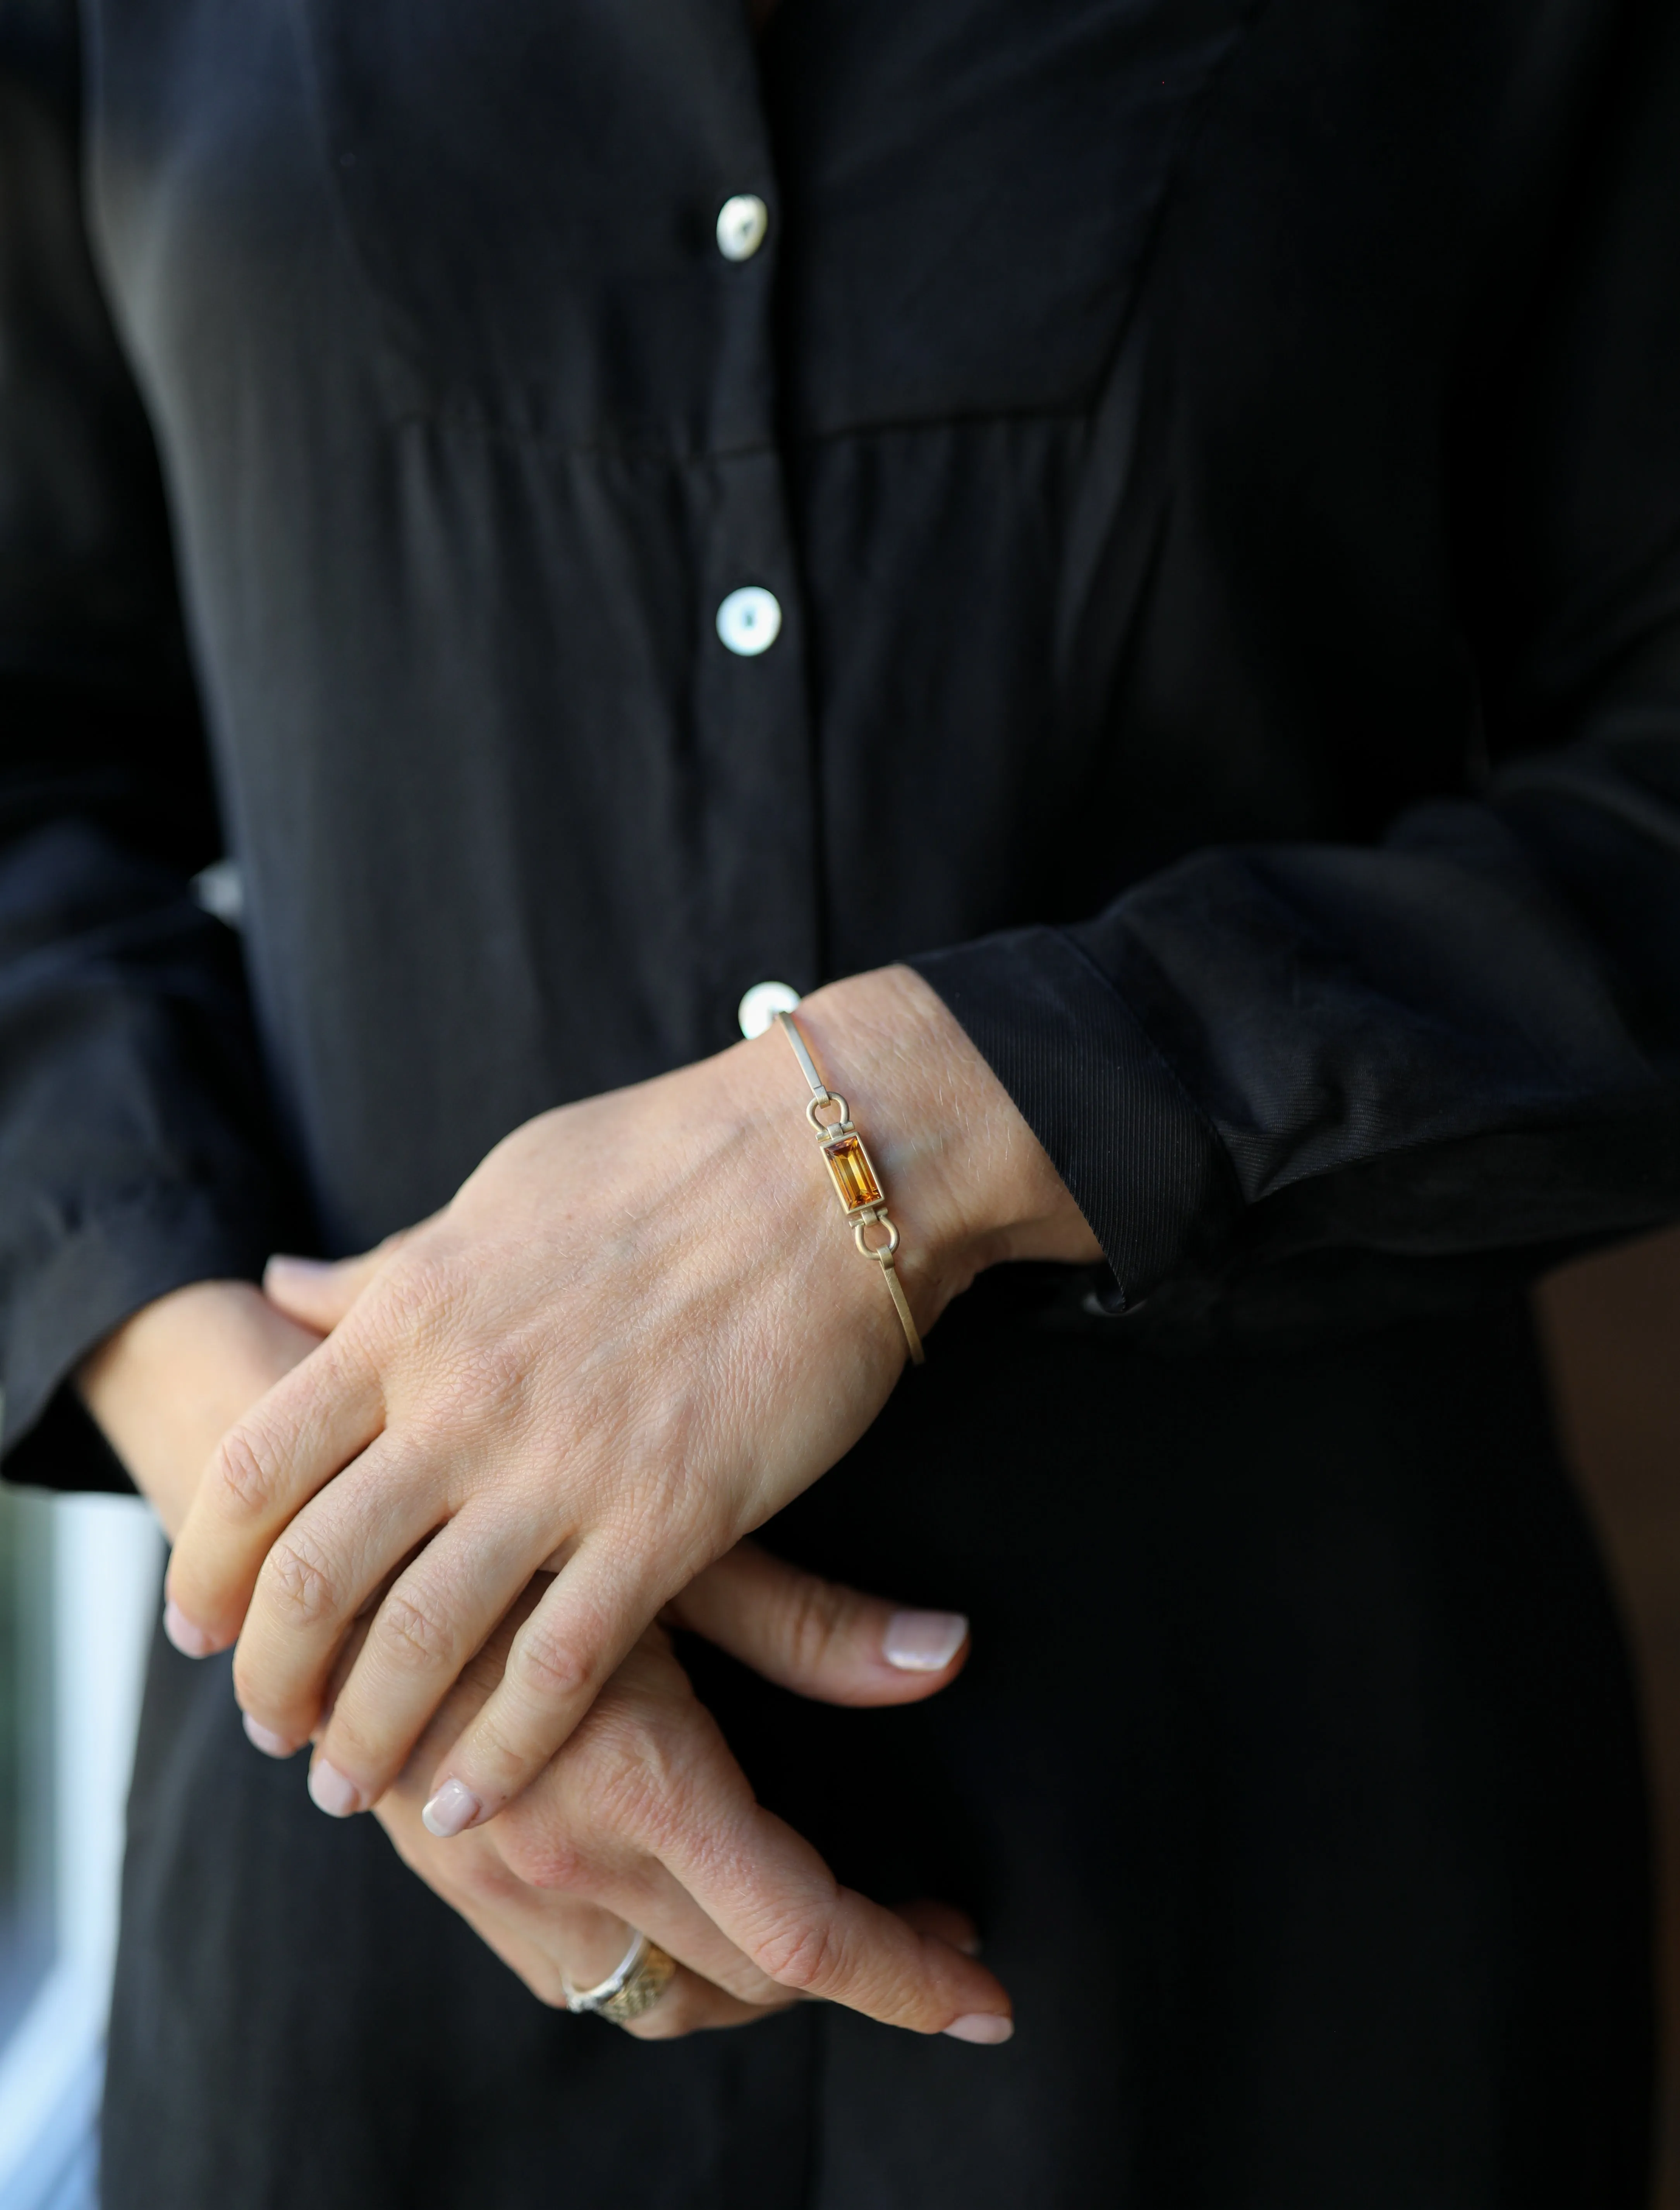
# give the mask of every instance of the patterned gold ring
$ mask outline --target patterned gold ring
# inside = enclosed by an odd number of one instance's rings
[[[619,2025],[625,2025],[647,2013],[662,1998],[676,1971],[674,1960],[644,1934],[637,1932],[619,1965],[608,1977],[589,1989],[578,1990],[568,1976],[563,1976],[562,1990],[568,2010],[577,2014],[596,2013]]]

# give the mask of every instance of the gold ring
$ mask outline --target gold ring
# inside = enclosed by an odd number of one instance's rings
[[[645,1935],[638,1931],[619,1966],[603,1980],[586,1990],[577,1989],[568,1976],[562,1975],[562,1990],[568,2010],[577,2014],[596,2013],[619,2025],[625,2025],[644,2014],[662,1998],[676,1971],[675,1961]]]

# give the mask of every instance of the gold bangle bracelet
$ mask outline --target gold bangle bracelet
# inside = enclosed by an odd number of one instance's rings
[[[788,1036],[812,1091],[806,1108],[859,1253],[879,1265],[905,1336],[913,1363],[925,1363],[923,1345],[897,1271],[896,1256],[900,1242],[899,1230],[888,1216],[887,1203],[863,1140],[851,1120],[844,1098],[829,1090],[817,1071],[802,1034],[789,1011],[778,1011],[775,1017]],[[867,1240],[867,1230],[876,1223],[886,1229],[886,1241],[874,1246]],[[825,1120],[821,1114],[829,1105],[837,1108],[836,1117]]]

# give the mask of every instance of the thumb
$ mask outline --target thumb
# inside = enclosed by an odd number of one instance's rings
[[[282,1253],[271,1255],[264,1270],[263,1289],[269,1301],[289,1318],[324,1335],[336,1326],[392,1253],[415,1231],[411,1228],[394,1233],[369,1252],[333,1262]]]
[[[665,1622],[700,1633],[766,1678],[811,1698],[843,1706],[882,1706],[919,1701],[948,1685],[961,1669],[970,1648],[968,1621],[958,1614],[903,1609],[792,1567],[746,1540],[699,1575],[665,1609]]]

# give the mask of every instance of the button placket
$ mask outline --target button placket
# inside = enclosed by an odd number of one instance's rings
[[[799,999],[784,976],[808,987],[819,970],[820,916],[812,898],[815,786],[808,722],[803,631],[777,422],[775,331],[771,298],[779,243],[772,194],[739,190],[715,202],[711,226],[720,320],[705,470],[710,514],[693,540],[708,547],[694,574],[703,590],[706,632],[692,702],[703,806],[694,825],[712,849],[713,1018],[755,1034]],[[759,126],[741,138],[749,175],[769,172],[768,136]]]

